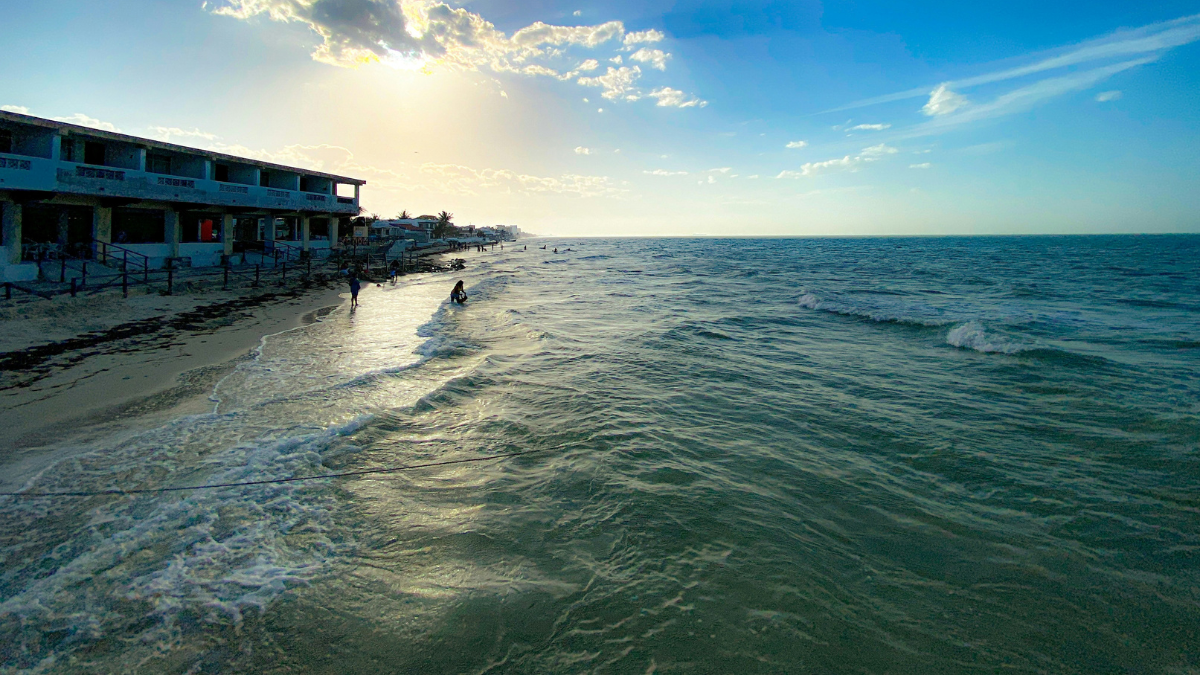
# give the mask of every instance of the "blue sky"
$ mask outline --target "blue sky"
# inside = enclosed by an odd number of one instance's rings
[[[537,232],[586,235],[735,235],[1164,232],[1200,232],[1200,3],[961,3],[660,1],[607,3],[481,0],[456,4],[402,0],[110,0],[105,3],[44,0],[6,7],[8,29],[0,35],[0,105],[14,110],[365,178],[364,205],[376,213],[451,211],[460,223],[515,223]]]

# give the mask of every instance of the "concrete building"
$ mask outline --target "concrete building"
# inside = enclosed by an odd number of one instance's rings
[[[362,180],[248,159],[23,115],[0,111],[0,280],[15,281],[37,278],[36,259],[47,252],[94,256],[100,251],[130,251],[148,257],[150,265],[214,265],[236,252],[286,247],[315,254],[336,247],[344,218],[358,215]]]
[[[429,241],[429,231],[417,225],[415,219],[389,219],[376,221],[372,226],[373,233],[384,237],[397,237],[412,240],[418,243],[424,243]]]

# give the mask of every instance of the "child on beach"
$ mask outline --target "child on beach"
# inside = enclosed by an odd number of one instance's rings
[[[467,299],[467,295],[464,288],[464,282],[460,279],[456,284],[450,295],[450,300],[459,304],[464,304]]]
[[[360,282],[356,274],[352,273],[350,275],[349,282],[351,294],[351,308],[356,308],[358,305],[358,297],[361,286]]]

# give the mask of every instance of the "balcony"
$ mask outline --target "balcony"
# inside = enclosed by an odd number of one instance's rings
[[[0,154],[0,190],[30,190],[71,194],[125,198],[153,201],[243,208],[354,215],[358,213],[357,202],[354,198],[309,192],[160,174],[124,168],[101,166],[11,154]]]

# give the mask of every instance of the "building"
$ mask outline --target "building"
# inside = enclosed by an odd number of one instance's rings
[[[358,214],[362,180],[244,158],[8,112],[0,111],[0,277],[7,282],[37,278],[37,266],[31,262],[48,251],[88,256],[101,249],[146,255],[150,265],[214,265],[237,251],[285,247],[314,253],[336,247],[342,219]]]
[[[371,226],[374,234],[379,236],[403,238],[422,243],[429,241],[429,231],[416,224],[416,219],[389,219],[377,221]]]

